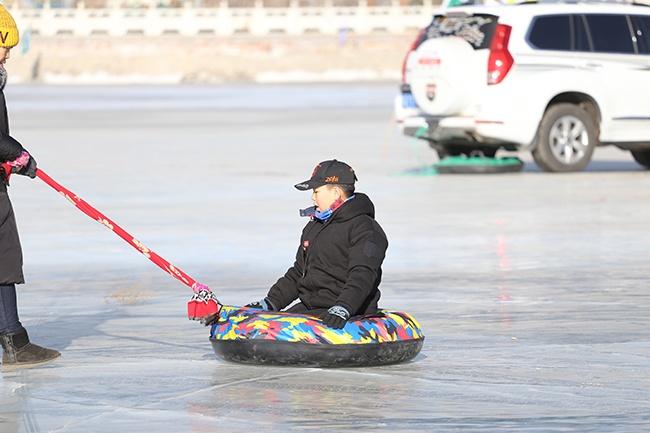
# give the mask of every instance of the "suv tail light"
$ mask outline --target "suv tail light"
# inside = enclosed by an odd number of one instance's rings
[[[489,85],[499,84],[505,77],[514,63],[514,59],[508,50],[509,39],[512,27],[504,24],[497,24],[494,35],[491,42],[488,64],[488,70],[487,81]]]
[[[407,53],[404,58],[402,66],[402,84],[406,84],[406,70],[408,59],[411,53],[416,50],[421,43],[424,37],[424,33],[426,32],[427,28],[422,28],[419,32],[417,36],[411,45]]]

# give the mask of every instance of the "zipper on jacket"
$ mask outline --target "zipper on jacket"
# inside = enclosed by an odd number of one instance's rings
[[[311,240],[306,238],[309,242],[307,249],[305,249],[303,244],[303,263],[304,261],[302,276],[303,280],[306,277],[309,253],[311,250],[312,245],[316,239],[322,232],[331,221],[331,219],[323,223],[320,229]],[[309,231],[306,236],[307,237],[310,235],[316,225],[314,225]]]

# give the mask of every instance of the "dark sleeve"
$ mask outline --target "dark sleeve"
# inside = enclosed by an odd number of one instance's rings
[[[0,134],[0,163],[14,160],[19,157],[22,151],[24,150],[21,144],[13,138],[7,134]]]
[[[344,288],[335,304],[345,306],[351,314],[355,314],[373,290],[383,262],[388,245],[386,236],[375,221],[367,221],[353,228],[351,235],[351,247],[349,253],[348,277]]]
[[[299,246],[294,265],[288,269],[284,276],[279,279],[270,289],[267,296],[271,301],[274,307],[279,310],[283,309],[294,301],[298,296],[298,280],[302,277],[303,271],[303,251],[302,246]]]

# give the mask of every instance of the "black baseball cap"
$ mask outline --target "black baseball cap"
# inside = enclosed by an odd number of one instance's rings
[[[294,186],[296,188],[303,191],[311,189],[315,189],[326,184],[339,185],[353,185],[357,179],[353,169],[346,163],[334,159],[321,162],[314,169],[311,178]]]

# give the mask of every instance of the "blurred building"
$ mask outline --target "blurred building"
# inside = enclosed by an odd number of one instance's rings
[[[64,35],[79,36],[106,35],[121,36],[136,34],[150,36],[173,34],[188,36],[212,34],[226,36],[238,34],[264,35],[273,34],[299,35],[304,34],[337,34],[343,31],[360,35],[377,33],[398,34],[415,31],[428,23],[437,5],[433,0],[9,0],[6,4],[22,29],[30,29],[33,35],[48,36]]]
[[[184,6],[184,0],[55,0],[8,0],[3,3],[8,7],[33,8],[37,9],[46,7],[57,8],[75,8],[81,5],[86,8],[98,9],[107,8],[179,8]],[[361,2],[357,0],[298,0],[297,4],[302,7],[315,7],[340,6],[355,7]],[[364,2],[369,6],[389,6],[396,4],[403,6],[420,6],[424,5],[424,0],[368,0]],[[222,0],[190,0],[191,7],[200,8],[220,7]],[[292,4],[292,0],[264,0],[262,3],[264,7],[288,7]],[[255,7],[255,0],[225,0],[229,7]],[[440,4],[441,0],[435,0],[433,4]]]

